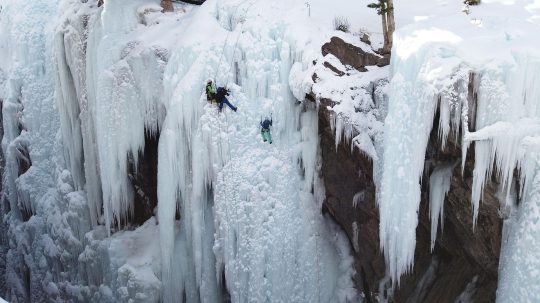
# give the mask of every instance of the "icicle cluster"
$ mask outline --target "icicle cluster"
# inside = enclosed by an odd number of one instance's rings
[[[536,138],[539,134],[538,121],[540,93],[535,82],[539,68],[539,56],[526,48],[513,52],[512,56],[493,59],[494,63],[478,62],[478,58],[463,55],[462,50],[469,46],[460,37],[451,32],[435,28],[428,30],[416,30],[412,27],[397,34],[393,55],[393,73],[389,91],[389,110],[385,125],[385,143],[383,171],[380,194],[378,198],[381,220],[380,231],[381,243],[392,280],[399,284],[399,277],[412,268],[416,239],[415,235],[420,197],[420,184],[424,167],[424,157],[435,111],[439,109],[439,135],[444,145],[449,135],[463,139],[462,162],[464,166],[468,147],[474,142],[475,151],[472,193],[473,219],[475,224],[485,183],[495,174],[507,202],[517,172],[521,195],[527,197],[535,187],[532,181],[537,170],[534,158]],[[430,215],[432,222],[432,249],[436,235],[438,218],[443,216],[442,208],[445,195],[449,191],[452,165],[436,168],[430,179]]]

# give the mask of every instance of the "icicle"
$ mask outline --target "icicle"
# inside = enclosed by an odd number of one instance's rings
[[[437,234],[437,229],[440,217],[441,227],[441,233],[444,226],[444,201],[447,194],[450,189],[452,174],[455,164],[443,164],[436,167],[430,176],[429,185],[429,198],[430,210],[431,232],[431,251],[433,251]]]
[[[365,191],[362,191],[357,193],[353,196],[353,200],[352,203],[354,208],[357,208],[361,202],[365,199]]]
[[[389,275],[394,285],[399,283],[400,276],[412,269],[416,240],[416,229],[418,222],[418,211],[420,200],[420,183],[424,168],[425,155],[433,120],[440,94],[451,91],[457,81],[461,80],[460,75],[453,79],[452,75],[461,69],[458,62],[450,60],[444,74],[432,73],[431,65],[439,66],[441,60],[428,44],[412,52],[410,46],[425,43],[436,45],[435,49],[442,50],[448,45],[448,50],[462,39],[450,32],[433,28],[411,36],[396,37],[394,41],[396,53],[392,58],[393,73],[389,90],[388,114],[385,121],[384,138],[384,150],[382,170],[381,188],[377,198],[380,214],[380,245],[384,253]],[[446,112],[451,108],[443,108],[442,119],[443,124],[449,124],[449,119]],[[449,130],[449,126],[443,125],[442,134],[445,140]],[[450,81],[445,80],[449,77]]]
[[[451,123],[450,120],[450,115],[451,113],[449,100],[439,97],[439,111],[440,115],[439,122],[439,127],[438,131],[441,144],[441,150],[444,150],[447,143],[448,136],[450,132]]]
[[[86,161],[86,178],[89,190],[89,200],[93,209],[97,209],[96,213],[100,213],[101,196],[103,200],[103,208],[106,226],[116,223],[120,227],[133,213],[133,192],[128,176],[128,158],[133,159],[136,168],[139,154],[144,148],[145,132],[156,134],[163,118],[162,103],[162,77],[164,70],[164,63],[159,50],[154,47],[139,47],[139,42],[134,41],[119,43],[124,40],[131,39],[130,34],[138,25],[137,12],[141,3],[133,2],[127,7],[116,1],[110,1],[104,4],[104,9],[99,11],[100,15],[90,20],[86,51],[86,72],[87,98],[81,98],[81,130],[83,137],[84,156]]]
[[[419,184],[423,169],[424,161],[424,156],[436,106],[436,96],[425,93],[403,78],[401,74],[397,73],[392,80],[390,91],[389,112],[386,119],[385,132],[385,145],[382,183],[382,187],[378,201],[380,212],[380,242],[393,283],[398,283],[400,275],[409,270],[413,262],[415,245],[415,232],[417,224],[417,213],[420,200],[420,188]]]

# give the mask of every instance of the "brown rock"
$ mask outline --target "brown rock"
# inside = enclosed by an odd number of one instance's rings
[[[472,298],[474,302],[494,302],[497,283],[502,223],[498,211],[499,203],[496,197],[497,183],[489,181],[484,190],[484,199],[480,206],[477,224],[473,231],[471,199],[472,173],[474,166],[474,149],[470,148],[462,176],[460,164],[455,167],[450,190],[444,206],[444,231],[438,235],[433,254],[430,248],[430,232],[428,182],[422,183],[422,197],[419,212],[414,266],[409,274],[402,277],[399,288],[395,289],[393,302],[454,302],[465,289],[469,288],[474,290]],[[326,107],[335,104],[330,100],[320,100],[319,115],[319,130],[321,138],[322,162],[322,172],[327,195],[323,208],[343,229],[350,240],[351,244],[358,243],[354,251],[356,275],[354,281],[356,287],[366,295],[367,302],[372,302],[384,294],[379,294],[378,284],[385,272],[384,260],[379,247],[379,218],[375,200],[375,187],[372,176],[372,162],[356,150],[351,152],[350,146],[346,141],[335,148],[335,137],[330,128],[330,114]],[[437,132],[438,126],[438,114],[437,114],[426,154],[427,173],[422,180],[429,180],[429,174],[437,163],[461,161],[461,142],[452,136],[445,150],[441,150]],[[474,88],[469,88],[470,102],[474,100]],[[353,197],[357,194],[358,208],[353,208]],[[353,222],[358,226],[357,239],[353,227]]]
[[[366,44],[371,45],[371,43],[369,35],[365,33],[364,32],[360,38],[360,41]]]
[[[321,49],[324,56],[331,54],[338,58],[342,64],[351,66],[360,71],[367,71],[366,66],[373,66],[378,65],[380,66],[388,64],[386,60],[382,57],[374,53],[366,52],[360,48],[351,44],[347,43],[339,37],[332,37],[330,42],[324,44]]]
[[[372,179],[372,164],[370,160],[363,156],[356,149],[352,152],[348,143],[341,144],[336,148],[334,135],[330,127],[327,105],[332,104],[330,100],[321,100],[319,115],[319,129],[321,138],[322,160],[322,173],[324,177],[327,197],[323,205],[324,211],[328,212],[343,229],[351,241],[351,248],[356,240],[358,244],[358,251],[353,251],[355,262],[356,275],[354,279],[355,286],[369,297],[367,302],[372,302],[369,294],[378,290],[378,281],[384,276],[385,270],[384,260],[379,250],[379,224],[378,211],[375,205],[375,186]],[[353,197],[359,192],[364,194],[358,195],[358,208],[353,207]],[[358,231],[358,239],[354,239],[353,223],[357,225]]]
[[[134,204],[134,215],[130,222],[136,226],[141,225],[154,215],[154,210],[157,205],[157,183],[158,161],[158,150],[159,134],[152,135],[145,131],[145,142],[144,151],[138,155],[138,165],[136,168],[131,156],[128,167],[128,176],[133,187],[134,197],[133,206]]]
[[[333,65],[326,61],[323,64],[325,67],[331,70],[339,76],[341,77],[342,76],[346,74],[346,73],[333,66]]]
[[[173,12],[174,10],[174,8],[171,0],[162,0],[161,3],[161,7],[163,8],[163,12]]]

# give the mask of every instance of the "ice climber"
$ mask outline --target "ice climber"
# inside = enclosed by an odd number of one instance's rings
[[[207,100],[210,102],[215,102],[216,91],[214,87],[213,88],[213,83],[212,79],[208,79],[207,81],[206,90]]]
[[[227,98],[225,97],[229,95],[229,90],[225,87],[219,87],[215,96],[215,98],[219,104],[219,111],[221,112],[224,105],[225,104],[227,104],[232,110],[236,112],[237,110],[237,108],[229,102]]]
[[[261,128],[261,135],[264,142],[268,142],[267,141],[271,144],[272,144],[272,139],[270,131],[270,127],[272,126],[272,118],[265,117],[265,120],[260,122]]]

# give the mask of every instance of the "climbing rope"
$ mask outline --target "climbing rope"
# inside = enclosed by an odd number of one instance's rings
[[[214,80],[217,76],[217,72],[219,71],[224,56],[225,58],[225,47],[228,41],[229,36],[232,31],[229,31],[222,47],[222,55],[220,56],[220,60],[218,64],[218,68],[215,71]],[[242,34],[243,27],[246,21],[243,21],[241,26],[235,43],[233,49],[233,53],[231,59],[231,67],[234,63],[234,59],[237,47],[240,37]],[[227,145],[229,156],[228,154],[229,160],[231,157],[231,151],[230,136],[227,135]],[[245,9],[243,17],[245,20],[245,16],[249,10],[258,0],[255,0]],[[238,4],[235,8],[233,16],[235,16],[238,10],[241,5],[247,2],[247,0]],[[223,144],[220,144],[221,148],[220,147],[221,155],[220,153],[221,159],[224,159],[222,154],[223,148]],[[227,77],[226,84],[227,85],[230,79],[232,72],[230,72]],[[228,128],[228,115],[225,114],[226,124]],[[221,130],[221,126],[219,130],[220,132],[220,142],[222,137]]]
[[[225,160],[223,151],[224,147],[222,140],[223,134],[222,130],[223,126],[220,121],[219,116],[217,117],[219,130],[218,147],[222,164],[222,171],[225,167],[225,163],[230,161],[232,159],[231,152],[231,146],[228,125],[229,127],[228,116],[225,112],[225,127],[227,127],[226,133],[227,145],[227,160]],[[228,201],[229,191],[225,185],[225,179],[232,180],[232,171],[227,171],[227,170],[221,173],[221,181],[223,185],[223,192],[225,204],[224,206],[227,223],[227,238],[230,233],[230,224],[232,224],[229,209]],[[228,32],[222,48],[220,59],[217,68],[214,73],[213,81],[217,82],[217,74],[220,69],[221,65],[225,56],[225,47],[229,41],[229,37],[232,32],[232,24],[231,26],[231,31]],[[235,249],[238,251],[238,245],[241,241],[240,232],[238,207],[236,207],[235,217],[236,229],[235,233],[237,238],[235,242],[237,246]],[[231,59],[231,66],[233,66],[237,47],[242,33],[245,20],[242,24],[233,48],[233,53]],[[235,17],[238,10],[241,5],[248,1],[243,1],[237,5],[232,16]],[[244,14],[248,14],[247,13],[257,0],[255,0],[245,9]],[[230,72],[227,77],[225,84],[227,85],[230,79],[232,72]],[[237,290],[236,295],[238,296],[235,301],[240,302],[240,294]],[[233,191],[232,195],[237,196]],[[210,134],[213,138],[213,133]]]
[[[321,300],[320,295],[321,284],[320,277],[320,269],[319,250],[318,241],[319,233],[317,229],[317,233],[315,239],[316,248],[317,264],[317,282],[318,298],[318,302],[320,303]]]
[[[235,234],[237,238],[235,242],[236,248],[238,252],[241,241],[240,220],[238,211],[238,207],[235,207],[235,220],[236,230]],[[227,162],[232,159],[231,150],[231,146],[228,126],[229,126],[228,118],[228,114],[224,113],[225,115],[225,127],[227,127],[226,133],[227,141],[228,157]],[[225,191],[224,194],[226,212],[228,223],[228,228],[230,228],[229,224],[233,224],[230,219],[228,207],[227,203],[228,199],[227,196],[234,199],[237,198],[235,193],[233,192],[231,197],[229,195],[227,188],[224,186]],[[235,43],[233,49],[233,53],[231,59],[231,66],[233,66],[235,57],[236,50],[243,28],[245,21],[243,21]],[[227,175],[227,179],[231,182],[236,182],[232,180],[232,171],[229,169],[222,173],[222,181],[225,185],[225,175]],[[235,301],[240,302],[240,293],[237,289],[236,293],[237,297]],[[227,77],[225,84],[227,85],[230,79],[231,71]],[[246,9],[246,14],[249,9],[254,2]],[[221,58],[222,59],[225,56],[223,48],[223,54]],[[221,126],[220,129],[220,141],[222,136],[221,133]],[[219,70],[219,65],[218,68],[216,71]],[[231,33],[229,31],[228,35]],[[229,37],[227,35],[227,40]],[[223,150],[223,144],[222,147]]]
[[[255,0],[245,9],[244,14],[244,20],[241,25],[236,41],[233,48],[233,53],[231,57],[231,62],[230,66],[234,69],[228,75],[225,83],[228,84],[230,79],[231,74],[236,71],[233,66],[235,58],[236,50],[238,46],[239,40],[243,32],[243,28],[245,24],[245,16],[249,10],[258,0]],[[238,207],[235,207],[235,216],[237,236],[236,243],[237,247],[236,250],[239,250],[238,246],[240,245],[241,241],[240,220]],[[229,132],[227,128],[227,146],[229,155],[228,156],[229,160],[232,159],[231,152],[231,146]],[[236,191],[232,193],[233,195],[232,199],[238,200],[238,192]],[[225,117],[226,127],[229,127],[228,117],[225,113]],[[224,172],[229,174],[228,180],[232,180],[231,176],[232,172],[231,170]],[[238,296],[236,301],[240,302],[239,294],[241,293],[237,292]],[[222,174],[223,179],[225,174]],[[226,201],[228,196],[225,196]],[[228,206],[224,206],[227,208],[228,210]]]
[[[236,230],[238,231],[238,235],[237,246],[240,241],[240,237],[241,233],[239,232],[240,230],[240,223],[239,225],[240,219],[239,221],[238,207],[235,208],[236,222]],[[231,153],[231,149],[230,138],[228,130],[227,131],[227,141],[229,157],[229,161],[232,158]],[[229,115],[225,114],[226,124],[228,128],[229,125],[228,120],[228,116]],[[237,192],[233,192],[233,198],[237,198]],[[229,173],[228,180],[230,180],[232,179],[230,174],[232,173],[229,169]]]

